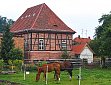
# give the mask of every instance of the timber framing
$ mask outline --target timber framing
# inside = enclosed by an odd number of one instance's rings
[[[72,34],[64,33],[52,33],[42,32],[32,33],[28,32],[30,33],[24,34],[25,38],[25,40],[24,40],[27,45],[25,45],[25,50],[27,51],[31,50],[29,51],[65,51],[63,50],[71,51],[72,49]],[[43,39],[44,41],[44,49],[43,50],[39,50],[39,39]],[[62,45],[60,44],[62,44],[62,40],[65,40],[66,42],[66,49],[62,49]]]

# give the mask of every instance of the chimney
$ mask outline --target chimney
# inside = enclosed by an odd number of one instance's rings
[[[80,38],[80,35],[78,35],[78,38]]]

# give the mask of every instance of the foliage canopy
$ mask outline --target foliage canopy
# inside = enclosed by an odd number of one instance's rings
[[[107,57],[111,57],[111,51],[110,53],[111,47],[111,12],[108,14],[102,15],[102,16],[99,20],[100,25],[95,29],[95,34],[94,39],[90,44],[90,45],[93,49],[95,52],[97,56],[99,56],[104,57],[102,56]]]

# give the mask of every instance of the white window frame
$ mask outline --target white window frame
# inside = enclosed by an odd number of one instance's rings
[[[39,39],[39,43],[38,48],[40,50],[44,50],[45,48],[44,43],[44,39]]]
[[[67,50],[67,44],[66,40],[62,40],[61,45],[62,50]]]

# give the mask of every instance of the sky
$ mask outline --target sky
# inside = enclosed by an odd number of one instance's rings
[[[3,17],[7,17],[9,19],[13,19],[15,21],[24,13],[26,9],[31,7],[34,6],[38,5],[42,3],[46,3],[51,10],[67,25],[77,33],[75,35],[74,33],[74,38],[79,36],[77,35],[79,35],[84,38],[90,37],[92,40],[95,33],[95,28],[99,26],[98,19],[104,14],[108,14],[111,10],[111,0],[0,0],[0,15]]]

